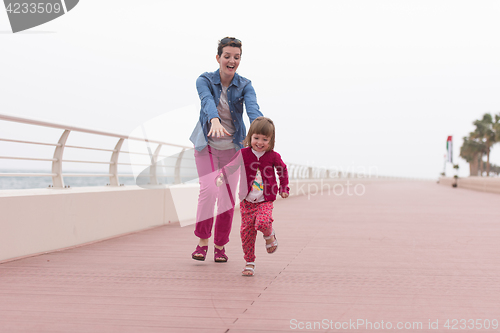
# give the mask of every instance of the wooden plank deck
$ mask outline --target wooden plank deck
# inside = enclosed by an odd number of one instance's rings
[[[491,329],[468,329],[471,320],[500,320],[500,195],[441,186],[431,182],[381,182],[366,185],[364,196],[324,195],[293,197],[275,202],[274,218],[279,247],[274,255],[265,254],[264,239],[258,237],[256,275],[250,279],[239,275],[244,265],[239,237],[240,218],[236,213],[231,240],[227,247],[229,263],[214,263],[212,246],[206,262],[193,261],[190,256],[196,244],[192,226],[181,228],[177,223],[86,246],[0,264],[0,332],[116,332],[125,333],[152,332],[218,332],[222,333],[304,331],[327,332],[368,331],[449,332],[455,318],[459,331],[478,332],[499,331]],[[460,329],[460,319],[466,320],[466,329]],[[438,329],[429,329],[429,324],[437,321]],[[448,319],[450,328],[443,327]],[[404,326],[397,330],[398,322]]]

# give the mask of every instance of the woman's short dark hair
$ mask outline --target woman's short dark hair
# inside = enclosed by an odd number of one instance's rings
[[[251,124],[246,137],[243,143],[245,147],[251,146],[251,139],[253,134],[257,134],[264,135],[270,138],[269,143],[269,147],[268,151],[273,150],[275,142],[275,128],[274,124],[272,120],[266,117],[257,117]]]
[[[223,48],[227,46],[236,47],[240,49],[240,55],[242,52],[242,44],[240,40],[233,37],[226,37],[220,40],[219,39],[217,53],[219,57],[222,55]]]

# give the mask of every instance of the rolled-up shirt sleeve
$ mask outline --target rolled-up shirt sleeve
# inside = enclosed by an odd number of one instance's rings
[[[243,90],[244,101],[247,114],[251,123],[258,117],[263,116],[262,112],[260,111],[259,106],[257,103],[257,99],[255,91],[252,85],[251,81],[246,84],[246,85]]]
[[[201,103],[201,112],[204,113],[208,122],[214,118],[219,118],[219,116],[215,102],[210,87],[210,83],[208,79],[202,76],[199,76],[196,82],[196,86]]]

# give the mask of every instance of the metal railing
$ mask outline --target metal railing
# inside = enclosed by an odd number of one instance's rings
[[[174,174],[175,183],[180,183],[180,161],[183,157],[182,152],[192,147],[175,144],[107,132],[37,120],[10,115],[0,114],[0,120],[52,128],[64,130],[57,143],[51,143],[35,141],[16,140],[0,137],[0,141],[17,143],[29,145],[42,145],[55,147],[52,158],[17,157],[11,156],[0,156],[0,159],[40,161],[45,161],[52,162],[51,173],[0,173],[0,177],[35,177],[48,176],[52,177],[53,188],[64,188],[64,177],[109,177],[109,186],[120,186],[119,177],[132,177],[135,175],[127,174],[118,174],[118,165],[141,165],[150,167],[149,183],[154,184],[158,184],[158,175],[156,172],[156,164],[160,157],[168,157],[170,156],[160,154],[162,147],[167,146],[180,148],[181,152],[178,157]],[[102,136],[112,137],[118,139],[114,149],[107,149],[82,146],[67,145],[66,143],[71,132],[78,132]],[[105,162],[92,160],[68,160],[64,159],[64,152],[65,148],[81,149],[107,152],[111,154],[109,162]],[[89,163],[110,165],[108,174],[72,173],[63,173],[63,162],[70,163]],[[125,140],[134,140],[157,144],[155,152],[150,154],[141,152],[122,151],[122,146]],[[143,155],[149,155],[151,160],[151,164],[123,163],[118,162],[121,153]]]
[[[288,173],[290,179],[360,179],[373,178],[389,180],[425,180],[420,178],[403,177],[379,175],[380,174],[362,173],[358,173],[351,170],[344,170],[341,168],[331,167],[333,168],[321,167],[314,167],[306,165],[302,165],[291,163],[287,163]]]

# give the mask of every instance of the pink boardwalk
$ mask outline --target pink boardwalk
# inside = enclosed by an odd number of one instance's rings
[[[87,246],[0,264],[0,332],[91,332],[148,333],[163,332],[281,332],[285,331],[346,332],[394,331],[419,332],[449,332],[453,330],[471,332],[500,331],[500,196],[423,182],[383,182],[367,185],[363,196],[327,195],[293,197],[275,203],[275,227],[279,243],[279,250],[273,255],[265,254],[264,239],[258,238],[256,275],[250,279],[239,275],[244,265],[239,237],[239,216],[235,217],[232,237],[227,249],[230,260],[227,264],[214,263],[212,247],[207,262],[197,262],[189,258],[196,244],[192,226],[182,228],[177,224],[153,229]]]

